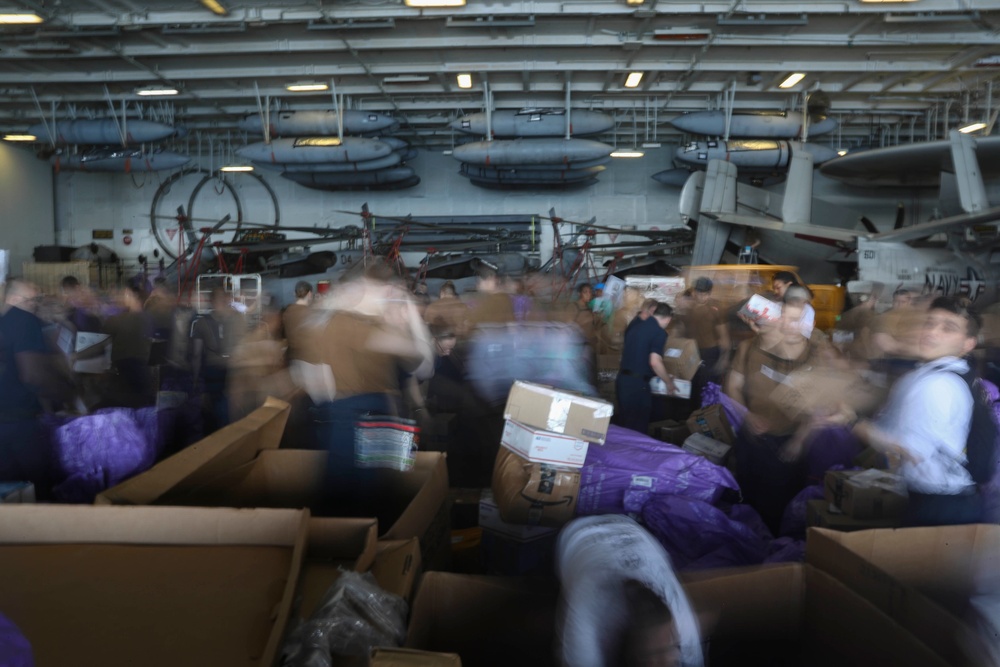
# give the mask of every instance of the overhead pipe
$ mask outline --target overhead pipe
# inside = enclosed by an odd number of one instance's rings
[[[953,106],[954,100],[946,100],[945,111],[942,127],[942,138],[945,139],[949,138],[950,111],[952,104]]]
[[[730,86],[728,90],[725,91],[725,121],[724,140],[728,142],[730,138],[731,121],[735,99],[735,89],[736,83],[735,80],[730,82]]]
[[[49,136],[49,142],[54,149],[56,146],[56,101],[51,101],[51,106],[52,126],[50,127],[41,108],[39,99],[32,85],[29,89],[38,114],[43,125],[44,125]]]
[[[120,123],[118,120],[113,101],[108,88],[105,84],[104,89],[105,97],[108,104],[112,119],[115,123],[121,143],[123,147],[127,145],[127,136],[125,124],[125,99],[122,100],[122,120]]]
[[[484,102],[486,117],[487,141],[493,141],[492,120],[492,106],[488,80],[484,76],[483,86]]]
[[[343,140],[343,112],[341,108],[343,100],[341,97],[339,105],[336,89],[335,77],[331,77],[330,82],[330,88],[333,99],[335,113],[337,114],[338,138],[342,144]]]
[[[566,72],[566,77],[565,104],[565,139],[568,140],[571,138],[571,108],[570,104],[571,96],[571,80],[570,73]]]
[[[258,114],[261,120],[265,145],[271,143],[269,120],[270,106],[270,98],[268,95],[266,104],[262,105],[258,83],[255,79],[254,86],[255,96],[258,110]]]

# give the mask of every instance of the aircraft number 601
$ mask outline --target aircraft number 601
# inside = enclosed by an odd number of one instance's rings
[[[863,253],[863,259],[867,260],[874,259],[875,257],[875,251],[873,250],[864,250]]]

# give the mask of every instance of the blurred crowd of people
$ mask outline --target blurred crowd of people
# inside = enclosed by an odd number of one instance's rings
[[[651,300],[605,296],[603,284],[554,285],[537,276],[507,277],[485,262],[480,265],[475,292],[461,295],[446,281],[432,298],[424,284],[408,285],[381,264],[319,296],[305,280],[295,287],[295,301],[281,308],[261,297],[246,303],[219,286],[192,307],[182,304],[162,278],[145,287],[132,285],[101,297],[72,277],[63,279],[58,294],[43,298],[33,285],[15,280],[7,284],[1,328],[4,361],[0,389],[7,399],[0,415],[0,441],[5,452],[0,479],[35,479],[43,460],[23,436],[43,410],[81,412],[105,407],[154,405],[161,390],[183,392],[201,400],[204,434],[251,413],[268,395],[291,396],[297,387],[309,395],[312,445],[331,450],[331,483],[348,490],[351,482],[336,475],[351,468],[353,424],[359,414],[374,413],[413,419],[431,431],[436,413],[458,414],[470,423],[469,439],[497,440],[482,430],[481,418],[497,408],[478,399],[466,373],[469,338],[482,326],[521,322],[556,322],[575,325],[582,340],[579,371],[596,387],[597,356],[618,355],[615,421],[640,432],[672,410],[681,418],[700,405],[700,390],[713,381],[747,410],[736,444],[737,474],[747,500],[773,525],[789,498],[805,484],[801,463],[816,429],[833,422],[859,421],[858,435],[897,457],[906,455],[906,445],[865,427],[856,414],[804,414],[792,419],[773,398],[775,388],[798,369],[827,368],[860,373],[865,381],[885,388],[922,363],[945,357],[961,360],[952,370],[968,373],[981,322],[965,304],[897,291],[889,311],[875,312],[877,295],[843,313],[832,338],[816,327],[810,291],[791,273],[779,272],[761,296],[782,306],[779,318],[748,318],[742,303],[724,303],[714,298],[712,279],[700,277],[670,305]],[[661,379],[668,395],[677,393],[675,378],[668,373],[661,357],[668,338],[695,340],[702,362],[689,399],[662,399],[651,392],[650,379]],[[942,309],[964,323],[962,346],[944,349],[931,343],[931,324]],[[479,477],[488,477],[494,450],[469,444]],[[988,376],[995,367],[981,349],[973,359],[973,370]],[[960,449],[969,427],[958,424],[947,448]],[[933,417],[928,412],[917,417],[924,424]],[[962,415],[948,413],[949,424]],[[965,402],[949,408],[962,412]]]

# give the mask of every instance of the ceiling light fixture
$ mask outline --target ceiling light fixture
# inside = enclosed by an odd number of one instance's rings
[[[837,150],[837,155],[839,156],[843,156],[847,154],[848,153],[848,149],[842,149],[844,148]]]
[[[806,74],[800,72],[790,74],[778,87],[782,89],[787,89],[793,87],[805,78]]]
[[[229,16],[229,9],[217,0],[200,0],[201,5],[218,16]]]
[[[18,142],[32,142],[37,140],[37,137],[35,135],[27,134],[7,134],[3,136],[3,140],[7,141]]]
[[[175,88],[169,87],[147,87],[138,89],[135,91],[136,95],[143,96],[168,96],[177,95],[179,91]]]
[[[465,6],[467,0],[404,0],[404,4],[409,7],[418,8],[436,8],[459,7]]]
[[[34,24],[41,23],[45,20],[40,16],[33,13],[0,13],[0,24],[10,25],[25,24]]]
[[[629,6],[640,6],[644,4],[645,0],[626,0],[626,4]]]
[[[457,75],[457,84],[459,88],[464,89],[470,89],[472,86],[472,75],[468,73],[461,73]]]
[[[968,125],[964,127],[958,129],[959,132],[968,134],[979,131],[986,128],[986,123],[982,122],[977,122]]]
[[[250,165],[228,165],[220,168],[220,172],[233,173],[243,173],[250,172],[254,171],[254,167]]]
[[[636,149],[629,148],[627,149],[616,149],[609,155],[613,158],[639,158],[644,156],[644,152]]]
[[[320,92],[329,90],[329,84],[316,82],[300,82],[296,83],[288,84],[284,87],[290,92]]]
[[[643,76],[643,72],[630,72],[627,77],[624,84],[624,87],[629,88],[636,88],[642,80]]]

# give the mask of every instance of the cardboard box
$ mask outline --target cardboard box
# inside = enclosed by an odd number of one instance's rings
[[[306,546],[308,513],[300,510],[249,510],[189,508],[14,505],[0,507],[0,609],[19,627],[33,647],[36,665],[162,666],[195,665],[268,667],[275,664],[291,610],[294,592]]]
[[[390,540],[378,542],[375,558],[371,571],[381,588],[410,602],[417,579],[421,573],[422,568],[419,539],[411,538],[407,540]]]
[[[887,518],[898,519],[902,517],[907,507],[907,495],[905,482],[899,476],[880,470],[871,469],[860,471],[830,471],[825,474],[825,498],[848,516],[860,519],[880,519]]]
[[[438,653],[398,648],[376,648],[372,653],[368,667],[461,667],[461,658],[455,653]]]
[[[503,418],[541,429],[603,445],[613,412],[613,406],[605,401],[541,385],[518,381],[511,387]]]
[[[531,461],[565,466],[582,467],[585,462],[589,443],[584,440],[539,429],[508,419],[505,424],[501,439],[501,445]]]
[[[697,345],[694,339],[671,336],[668,340],[663,356],[664,364],[668,372],[676,378],[688,381],[692,380],[701,364],[701,359]]]
[[[614,383],[617,377],[620,368],[621,358],[620,352],[615,354],[601,354],[597,355],[597,380],[599,384],[608,383]]]
[[[825,528],[842,531],[853,531],[894,527],[900,525],[900,518],[894,517],[861,519],[830,509],[830,503],[825,499],[815,499],[807,502],[807,526]]]
[[[558,595],[556,583],[512,577],[496,577],[430,572],[423,576],[412,607],[406,647],[425,650],[457,653],[466,665],[538,667],[555,665],[553,655],[556,601]]]
[[[848,533],[817,529],[807,532],[807,556],[823,568],[842,576],[848,571],[855,576],[878,577],[911,587],[940,605],[956,613],[963,613],[971,596],[977,591],[989,589],[990,573],[1000,574],[997,561],[1000,556],[1000,525],[973,525],[887,529]]]
[[[838,667],[858,665],[942,667],[951,664],[897,622],[892,614],[880,609],[840,581],[812,565],[796,563],[698,573],[695,579],[685,577],[684,588],[696,612],[711,620],[703,624],[703,640],[708,642],[706,664],[719,665],[795,664]],[[944,610],[938,609],[943,618],[947,616]]]
[[[731,445],[734,441],[734,434],[722,408],[718,403],[704,408],[694,411],[687,420],[687,427],[692,434],[701,433],[715,440]]]
[[[717,465],[724,465],[732,448],[731,446],[709,437],[702,434],[692,434],[683,443],[682,449],[689,452],[703,457]]]
[[[780,319],[782,310],[782,304],[771,301],[758,294],[753,294],[737,313],[754,323],[771,323],[776,322]]]
[[[503,521],[508,523],[559,527],[574,518],[580,483],[579,469],[554,466],[530,461],[505,448],[500,448],[495,464],[492,479],[492,493]]]
[[[953,665],[983,664],[977,657],[978,642],[975,634],[966,627],[962,619],[967,612],[970,597],[978,590],[996,590],[997,560],[1000,555],[1000,526],[967,525],[963,526],[870,530],[846,534],[822,529],[810,529],[807,534],[806,561],[829,573],[886,613]]]
[[[159,463],[151,469],[99,494],[94,504],[159,505],[310,508],[319,506],[323,500],[324,473],[327,459],[326,451],[277,449],[289,411],[289,404],[269,397],[263,406],[249,415]],[[437,452],[417,452],[414,469],[404,472],[382,469],[376,471],[371,491],[370,511],[378,520],[382,539],[406,539],[417,536],[421,541],[423,562],[445,566],[450,558],[447,507],[448,479],[445,455]]]
[[[668,393],[668,389],[665,382],[658,377],[652,377],[649,382],[651,393],[657,395],[667,396],[680,399],[689,399],[691,395],[692,382],[680,379],[675,379],[674,384],[676,388],[676,392],[672,394]]]
[[[558,528],[546,526],[508,523],[502,519],[499,508],[490,490],[483,490],[479,506],[479,525],[484,529],[489,530],[497,534],[517,541],[526,542],[553,535],[558,532]]]
[[[884,665],[888,667],[944,667],[949,664],[885,613],[829,575],[807,564],[782,565],[711,571],[685,583],[685,589],[696,611],[704,614],[703,637],[708,647],[706,665],[798,664],[843,667],[847,665]],[[429,573],[424,577],[414,602],[406,645],[417,649],[458,652],[465,664],[539,666],[557,664],[553,651],[558,646],[554,618],[558,591],[533,579]]]
[[[343,569],[348,571],[365,572],[371,568],[376,558],[377,523],[374,519],[320,518],[313,517],[309,520],[306,555],[297,588],[297,596],[299,600],[298,614],[299,618],[309,618],[329,588],[333,585]]]
[[[685,423],[680,422],[673,420],[665,420],[651,423],[648,430],[648,435],[661,441],[679,445],[691,435],[690,431]]]
[[[640,295],[640,299],[651,298],[667,303],[673,307],[676,303],[676,298],[685,291],[686,286],[684,277],[628,275],[625,280],[626,286],[636,289]]]
[[[0,504],[29,503],[36,503],[35,488],[32,482],[0,482]]]

